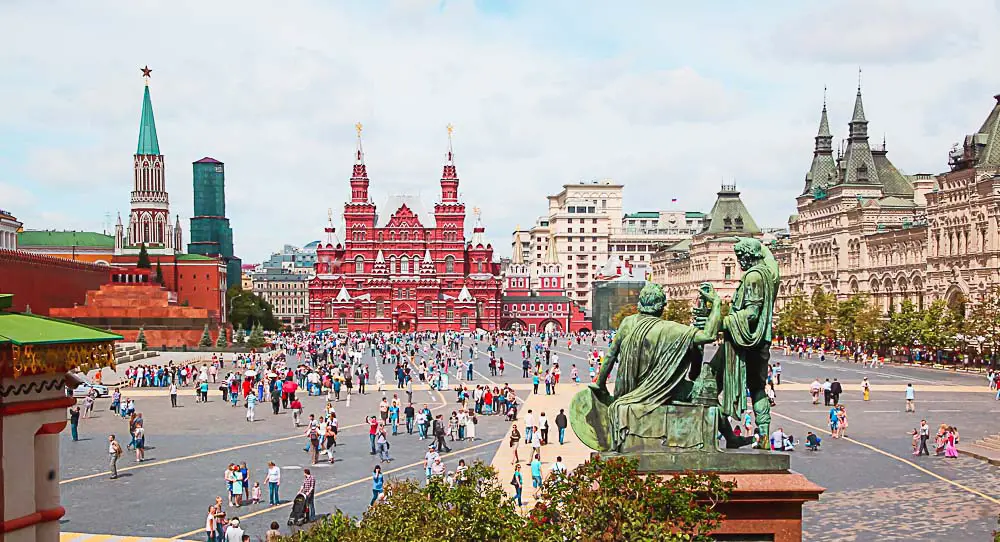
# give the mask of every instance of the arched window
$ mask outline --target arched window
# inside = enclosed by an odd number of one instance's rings
[[[455,260],[453,256],[450,255],[445,258],[445,273],[454,273],[454,268]]]
[[[410,270],[409,262],[409,258],[406,256],[402,256],[400,260],[400,274],[409,274]]]
[[[359,306],[354,309],[354,318],[355,322],[361,322],[362,318],[362,310]]]
[[[396,272],[396,258],[395,256],[391,256],[389,260],[389,273],[391,274],[395,274]]]
[[[461,327],[464,328],[468,328],[469,326],[469,318],[467,314],[466,313],[462,313],[461,318]]]
[[[428,300],[424,302],[424,317],[428,318],[432,316],[432,302]]]
[[[482,273],[483,271],[483,261],[481,260],[477,260],[477,271],[478,273]]]
[[[355,273],[360,274],[364,274],[364,260],[363,256],[359,255],[355,258]]]

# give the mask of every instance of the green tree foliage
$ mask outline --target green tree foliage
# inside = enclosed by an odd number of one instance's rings
[[[947,305],[943,300],[936,300],[922,312],[922,322],[920,328],[920,342],[928,349],[946,349],[954,347],[956,343],[956,336],[959,332],[959,318]]]
[[[164,279],[162,267],[160,262],[158,258],[156,265],[155,278],[155,282],[164,285]]]
[[[204,328],[203,333],[198,346],[203,347],[209,347],[213,344],[210,336],[209,327],[207,323]]]
[[[788,300],[777,313],[777,320],[776,331],[779,336],[786,337],[803,337],[812,335],[814,328],[814,320],[812,307],[801,290]]]
[[[625,317],[638,313],[637,304],[628,304],[621,307],[612,318],[611,323],[611,328],[617,329]]]
[[[151,265],[148,252],[144,244],[140,244],[140,249],[136,266],[138,268],[146,269],[150,269]]]
[[[874,305],[865,294],[857,294],[838,304],[836,314],[836,325],[838,337],[848,341],[865,343],[877,341],[883,326],[879,309]]]
[[[368,510],[358,522],[338,511],[309,528],[286,539],[295,542],[399,540],[422,542],[436,542],[440,540],[517,542],[580,541],[710,541],[708,534],[722,518],[713,505],[726,499],[733,488],[733,483],[722,482],[715,474],[686,473],[679,476],[640,476],[633,461],[619,459],[605,460],[590,460],[566,476],[550,478],[545,484],[539,501],[527,517],[520,517],[492,467],[477,462],[468,469],[464,483],[451,487],[434,478],[425,488],[410,480],[387,483],[385,500]]]
[[[238,325],[234,332],[233,339],[233,344],[242,344],[245,342],[246,336],[243,329],[242,325]]]
[[[273,314],[273,309],[268,302],[252,292],[243,290],[240,286],[233,286],[227,290],[227,303],[230,313],[229,321],[235,325],[238,325],[245,329],[251,329],[257,325],[261,325],[268,331],[280,331],[282,324]]]
[[[639,476],[636,461],[616,458],[608,460],[591,460],[578,467],[568,476],[548,480],[544,486],[542,498],[529,514],[526,540],[621,541],[684,541],[707,542],[715,539],[707,534],[719,525],[722,515],[714,509],[715,504],[726,500],[736,484],[724,482],[715,474],[689,472],[679,476]]]
[[[813,334],[821,337],[832,338],[835,336],[835,322],[837,314],[838,303],[835,294],[826,292],[820,287],[816,287],[813,292],[810,299],[813,316]]]
[[[248,339],[247,340],[247,345],[251,348],[259,348],[265,345],[266,340],[263,332],[264,330],[261,325],[254,326]]]
[[[225,326],[220,326],[218,337],[216,341],[215,346],[219,348],[224,348],[228,345],[227,338],[227,332]]]
[[[899,310],[890,314],[885,330],[885,337],[889,345],[903,347],[911,347],[921,345],[920,339],[923,334],[924,319],[923,315],[911,301],[907,300],[900,305]]]
[[[965,334],[970,345],[978,345],[994,353],[1000,348],[1000,286],[995,286],[985,293],[971,309],[966,317],[962,320],[958,315],[960,311],[964,311],[964,301],[960,306],[957,302],[952,308],[951,314],[956,321],[956,327],[962,326]]]
[[[664,309],[663,316],[664,319],[688,325],[692,324],[692,308],[687,300],[679,299],[670,299],[667,303]]]
[[[137,338],[137,342],[141,345],[143,350],[147,349],[147,340],[144,332],[144,328],[140,327]]]

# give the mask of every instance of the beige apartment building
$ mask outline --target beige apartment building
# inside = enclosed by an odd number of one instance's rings
[[[309,292],[308,287],[308,282],[311,277],[302,273],[297,273],[288,269],[272,269],[252,274],[253,292],[271,305],[275,317],[293,329],[304,329],[308,324]]]
[[[660,249],[654,255],[653,280],[663,286],[668,299],[678,299],[687,300],[693,305],[698,299],[697,289],[699,284],[706,281],[712,283],[723,300],[730,300],[742,276],[733,250],[735,237],[761,237],[761,230],[745,206],[735,185],[723,185],[717,194],[717,199],[711,211],[703,217],[706,226],[690,238]]]

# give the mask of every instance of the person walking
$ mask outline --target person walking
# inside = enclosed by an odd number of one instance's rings
[[[375,439],[377,453],[381,462],[391,462],[392,459],[389,453],[389,444],[386,431],[383,425],[379,429]]]
[[[560,409],[555,419],[555,421],[558,431],[558,440],[560,445],[564,445],[565,437],[566,430],[568,426],[568,419],[565,414],[564,409]]]
[[[452,450],[447,445],[445,441],[445,424],[443,419],[443,415],[439,414],[434,419],[432,432],[436,440],[437,448],[438,452],[449,452]]]
[[[78,435],[78,428],[81,414],[81,410],[78,405],[70,409],[70,424],[72,440],[75,442],[79,440]]]
[[[906,404],[905,408],[905,412],[915,412],[915,391],[912,383],[908,383],[905,392],[905,400]]]
[[[117,462],[123,453],[122,448],[116,439],[115,435],[111,434],[108,438],[109,444],[109,466],[111,473],[110,479],[118,479]]]
[[[251,423],[254,422],[255,412],[255,408],[257,401],[257,396],[251,393],[245,398],[246,404],[246,420]]]
[[[830,397],[834,406],[839,405],[839,398],[843,391],[841,383],[835,378],[831,384],[830,393]]]
[[[523,507],[522,497],[523,479],[521,472],[521,465],[517,463],[510,483],[514,488],[514,495],[512,499],[517,505],[519,507]]]
[[[868,377],[864,377],[862,382],[863,400],[868,402],[870,399],[870,383]]]
[[[266,482],[268,483],[269,493],[269,505],[275,506],[280,503],[279,496],[279,492],[281,472],[279,467],[272,461],[268,463],[268,469],[266,477]]]
[[[372,488],[373,496],[370,502],[370,507],[374,505],[377,500],[384,490],[384,477],[380,466],[376,465],[373,470],[372,483]]]
[[[178,392],[176,384],[172,381],[169,388],[169,392],[171,403],[171,407],[176,409],[177,405],[177,396]]]
[[[298,492],[305,497],[310,521],[315,518],[315,495],[316,479],[311,473],[310,469],[307,468],[302,471],[304,475],[302,484]]]
[[[518,455],[518,447],[521,436],[516,423],[513,423],[509,439],[510,447],[513,451],[513,455],[512,464],[519,464],[520,462]]]
[[[919,429],[919,440],[918,455],[930,455],[927,444],[930,434],[930,428],[925,419],[921,421]]]

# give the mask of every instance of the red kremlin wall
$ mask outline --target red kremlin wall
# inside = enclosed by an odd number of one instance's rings
[[[0,250],[0,293],[14,293],[13,310],[23,312],[29,305],[32,313],[46,316],[50,315],[50,309],[54,307],[72,307],[85,302],[87,291],[98,289],[110,280],[110,268],[106,266],[38,255],[20,251]]]

